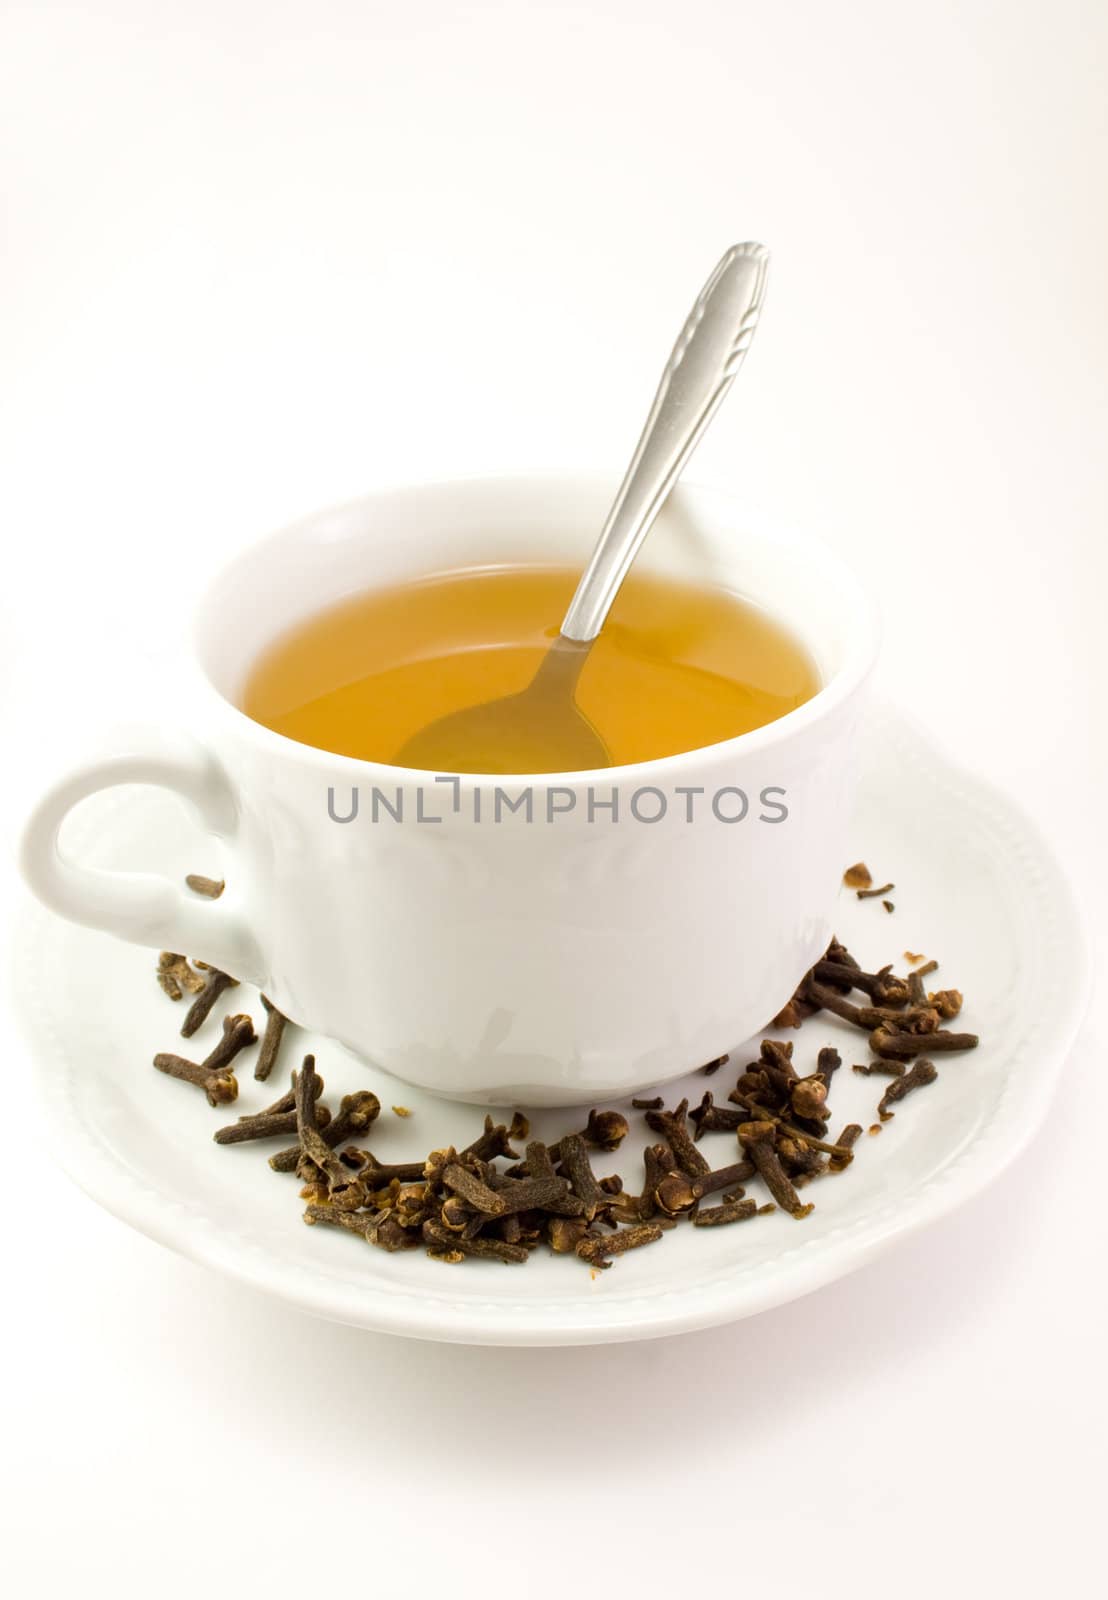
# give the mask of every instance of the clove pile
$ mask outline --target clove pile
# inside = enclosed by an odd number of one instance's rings
[[[367,1089],[344,1097],[335,1112],[327,1105],[313,1055],[305,1055],[286,1092],[267,1108],[216,1130],[219,1145],[282,1140],[268,1166],[300,1180],[305,1224],[338,1227],[387,1252],[423,1248],[433,1259],[455,1264],[474,1257],[521,1265],[542,1245],[602,1270],[617,1256],[655,1242],[683,1221],[696,1228],[731,1226],[780,1209],[799,1221],[815,1209],[803,1194],[815,1180],[842,1173],[852,1164],[862,1126],[849,1122],[831,1138],[830,1094],[843,1060],[834,1046],[820,1048],[810,1071],[800,1071],[792,1040],[765,1038],[722,1104],[709,1089],[692,1111],[686,1098],[668,1110],[662,1097],[632,1100],[651,1134],[638,1177],[596,1176],[591,1153],[619,1149],[631,1128],[619,1110],[592,1110],[583,1127],[550,1143],[531,1138],[528,1120],[519,1112],[505,1125],[486,1116],[483,1131],[469,1145],[431,1150],[423,1161],[388,1164],[361,1143],[382,1110],[377,1096]],[[888,966],[870,974],[834,939],[774,1022],[777,1030],[793,1029],[824,1011],[853,1025],[865,1036],[872,1059],[852,1066],[855,1073],[887,1079],[871,1133],[895,1115],[892,1107],[939,1076],[930,1055],[972,1049],[978,1036],[943,1027],[959,1015],[964,1001],[956,989],[927,992],[923,981],[938,965],[929,961],[902,978]],[[157,1069],[203,1090],[212,1106],[230,1105],[239,1093],[231,1062],[259,1040],[249,1016],[238,1012],[223,1019],[221,1040],[199,1064],[170,1053],[154,1057]],[[191,1037],[235,979],[175,953],[163,952],[156,977],[170,1000],[191,996],[181,1035]],[[266,1020],[253,1076],[264,1082],[280,1059],[287,1021],[264,995]],[[701,1143],[707,1134],[730,1135],[732,1159],[713,1166]],[[223,884],[189,878],[195,892],[216,895]],[[724,1055],[701,1069],[712,1077],[728,1063]]]

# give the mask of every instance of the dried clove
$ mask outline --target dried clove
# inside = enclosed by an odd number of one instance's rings
[[[841,1154],[838,1147],[825,1141],[822,1136],[812,1133],[810,1129],[793,1123],[756,1100],[736,1090],[731,1092],[729,1099],[746,1110],[746,1120],[756,1120],[769,1122],[775,1126],[779,1132],[794,1138],[803,1140],[813,1148],[831,1154]]]
[[[902,1075],[906,1069],[903,1061],[879,1058],[868,1063],[852,1065],[852,1071],[864,1076],[880,1075],[896,1077]]]
[[[810,988],[813,975],[810,971],[801,981],[791,999],[774,1019],[774,1027],[799,1027],[803,1022],[821,1009],[820,1002],[811,995]],[[859,964],[844,945],[833,938],[821,960],[856,971],[861,970]],[[840,984],[840,992],[846,994],[853,985],[850,981]]]
[[[501,1197],[470,1169],[458,1163],[451,1163],[442,1171],[441,1182],[458,1195],[474,1210],[492,1216],[501,1215],[504,1207]]]
[[[658,1209],[656,1197],[658,1188],[665,1178],[676,1169],[677,1164],[669,1147],[663,1144],[645,1146],[643,1153],[644,1179],[642,1192],[639,1196],[624,1191],[610,1200],[602,1219],[613,1224],[645,1222],[654,1218]]]
[[[843,875],[843,886],[854,889],[866,889],[872,885],[872,874],[864,862],[860,861],[846,869]]]
[[[153,1064],[161,1072],[204,1089],[208,1102],[213,1107],[233,1103],[239,1093],[236,1076],[227,1069],[235,1056],[256,1038],[250,1016],[236,1015],[224,1018],[222,1038],[202,1062],[197,1065],[173,1053],[160,1053],[154,1057]]]
[[[406,1227],[396,1215],[388,1211],[381,1211],[374,1216],[365,1235],[370,1243],[390,1253],[418,1248],[420,1241],[419,1231]]]
[[[459,1194],[453,1194],[443,1202],[439,1215],[439,1219],[443,1227],[454,1233],[460,1233],[472,1228],[476,1216]]]
[[[263,993],[261,1003],[267,1014],[265,1028],[258,1057],[255,1066],[254,1076],[257,1081],[264,1081],[268,1079],[275,1064],[288,1020]]]
[[[824,1169],[823,1155],[805,1140],[795,1139],[787,1135],[782,1135],[777,1141],[776,1149],[779,1157],[789,1167],[789,1175],[796,1179],[813,1175]]]
[[[177,953],[162,951],[159,956],[157,971],[157,980],[164,993],[173,1001],[179,1001],[185,992],[195,994],[203,990],[206,981],[203,974],[194,969],[185,956]]]
[[[524,1230],[519,1214],[508,1214],[499,1220],[495,1226],[499,1227],[501,1239],[508,1244],[518,1244],[524,1241]]]
[[[792,1086],[789,1101],[793,1114],[800,1118],[822,1123],[826,1116],[827,1085],[818,1073],[810,1077],[801,1079]]]
[[[490,1116],[486,1115],[482,1134],[461,1152],[462,1156],[472,1156],[484,1161],[490,1161],[502,1155],[514,1160],[518,1159],[511,1141],[525,1141],[529,1133],[529,1124],[527,1119],[518,1112],[513,1115],[511,1125],[495,1124]]]
[[[317,1130],[322,1136],[324,1144],[333,1150],[354,1136],[365,1132],[379,1116],[380,1104],[377,1096],[370,1091],[358,1091],[343,1098],[338,1115],[332,1120],[328,1112],[326,1125],[320,1119],[325,1108],[317,1110]],[[270,1169],[279,1172],[296,1172],[302,1153],[298,1143],[279,1152],[269,1158]],[[314,1074],[314,1082],[320,1086],[316,1097],[322,1088],[322,1079]]]
[[[828,1161],[827,1171],[831,1173],[843,1172],[851,1162],[853,1147],[862,1133],[862,1127],[854,1122],[844,1127],[835,1141],[837,1147],[843,1154],[833,1154]]]
[[[588,1224],[584,1217],[569,1217],[553,1216],[547,1219],[547,1237],[553,1252],[560,1254],[568,1254],[575,1253],[577,1246],[587,1234]]]
[[[216,968],[205,967],[206,975],[202,989],[198,992],[183,1021],[180,1032],[182,1036],[188,1038],[193,1036],[209,1015],[220,995],[229,988],[237,985],[237,980]]]
[[[304,1057],[300,1071],[295,1076],[294,1084],[300,1157],[295,1170],[306,1183],[323,1183],[330,1201],[343,1209],[358,1209],[365,1196],[364,1180],[339,1160],[319,1129],[316,1113],[316,1105],[319,1092],[316,1087],[315,1057],[309,1054]]]
[[[697,1178],[690,1178],[686,1173],[668,1172],[656,1186],[655,1197],[659,1206],[669,1216],[679,1215],[693,1208],[705,1196],[741,1183],[754,1175],[755,1168],[750,1160],[741,1160],[726,1167],[711,1171]]]
[[[238,1093],[238,1084],[235,1076],[232,1072],[209,1073],[202,1064],[195,1064],[173,1054],[159,1054],[154,1057],[154,1066],[165,1074],[196,1085],[204,1089],[209,1104],[214,1107],[233,1103]]]
[[[823,958],[856,971],[862,970],[860,964],[845,945],[835,937],[832,937]]]
[[[204,1064],[208,1069],[218,1071],[231,1062],[242,1049],[257,1041],[251,1017],[246,1014],[232,1014],[224,1017],[222,1024],[222,1037],[206,1058]]]
[[[467,1256],[497,1260],[507,1264],[519,1264],[528,1261],[529,1253],[525,1247],[486,1236],[466,1239],[453,1234],[432,1219],[427,1219],[422,1225],[422,1235],[424,1242],[430,1246],[428,1253],[433,1256],[444,1250],[449,1256],[459,1252],[463,1257]]]
[[[647,1222],[633,1226],[615,1234],[598,1237],[585,1237],[575,1246],[578,1257],[595,1267],[607,1269],[611,1264],[610,1257],[647,1245],[661,1239],[664,1230],[658,1222]]]
[[[546,1145],[541,1141],[533,1141],[526,1146],[524,1161],[524,1167],[527,1175],[535,1179],[553,1179],[556,1175],[554,1162]]]
[[[675,1216],[692,1208],[700,1197],[692,1180],[684,1173],[671,1172],[666,1175],[657,1186],[654,1197],[658,1205],[667,1216]]]
[[[937,970],[938,962],[932,961],[910,973],[907,981],[911,1006],[915,1009],[921,1009],[930,1005],[923,979],[932,971]]]
[[[753,1121],[742,1124],[738,1130],[738,1141],[753,1163],[775,1202],[796,1219],[803,1219],[814,1209],[811,1204],[803,1205],[794,1187],[781,1165],[775,1149],[776,1129],[771,1121]]]
[[[903,1032],[883,1024],[870,1035],[870,1047],[874,1054],[883,1057],[911,1057],[927,1051],[955,1052],[973,1049],[979,1044],[979,1037],[971,1033],[956,1033],[941,1029],[919,1034]]]
[[[616,1150],[629,1131],[629,1125],[623,1114],[613,1110],[599,1111],[594,1109],[589,1112],[586,1124],[575,1136],[584,1139],[586,1143],[605,1151]],[[561,1159],[559,1142],[550,1147],[551,1158],[556,1162]]]
[[[339,1159],[359,1173],[367,1190],[373,1194],[392,1183],[403,1184],[415,1183],[425,1176],[425,1161],[393,1164],[379,1163],[371,1152],[348,1147],[340,1152]],[[281,1167],[274,1170],[292,1170]]]
[[[586,1143],[609,1153],[617,1149],[629,1132],[629,1125],[622,1113],[614,1110],[599,1111],[593,1108],[589,1113],[586,1125],[581,1134]]]
[[[374,1220],[371,1214],[342,1210],[332,1205],[315,1203],[308,1203],[303,1214],[303,1221],[310,1226],[321,1222],[340,1227],[367,1239]]]
[[[638,1207],[640,1221],[649,1221],[654,1217],[657,1206],[656,1196],[658,1187],[670,1171],[674,1170],[677,1164],[672,1151],[667,1144],[656,1143],[645,1147],[643,1152],[644,1184]]]
[[[499,1215],[530,1210],[544,1210],[556,1215],[579,1216],[585,1213],[585,1205],[570,1189],[565,1179],[558,1177],[551,1179],[534,1179],[508,1180],[496,1193],[500,1208]]]
[[[717,1106],[710,1091],[706,1091],[699,1106],[690,1111],[688,1115],[696,1128],[695,1139],[699,1140],[703,1133],[716,1131],[727,1132],[734,1132],[742,1121],[747,1120],[747,1115],[745,1111],[728,1107]]]
[[[912,1005],[906,1009],[890,1006],[857,1006],[831,988],[811,979],[808,983],[808,991],[820,1006],[865,1032],[881,1028],[915,1034],[934,1032],[939,1026],[939,1014],[929,1005]]]
[[[571,1191],[582,1202],[585,1217],[591,1222],[606,1203],[608,1198],[600,1187],[591,1166],[583,1135],[565,1135],[559,1143],[560,1162],[563,1177],[568,1179]]]
[[[633,1098],[631,1101],[632,1108],[645,1111],[650,1110],[659,1110],[664,1108],[664,1100],[662,1096],[658,1096],[651,1098]]]
[[[199,895],[213,899],[218,899],[223,894],[225,887],[225,880],[217,880],[198,874],[188,874],[184,880],[190,890]]]
[[[841,1057],[837,1049],[829,1046],[820,1049],[817,1058],[817,1072],[824,1083],[826,1088],[830,1089],[832,1078],[841,1066]]]
[[[787,1086],[797,1079],[798,1075],[792,1063],[793,1041],[779,1041],[766,1038],[761,1041],[759,1062],[753,1065],[762,1070],[771,1070]]]
[[[855,891],[858,899],[863,900],[875,898],[882,898],[895,889],[895,883],[890,882],[878,887],[859,888]]]
[[[909,982],[892,974],[891,964],[872,974],[825,958],[814,965],[811,976],[815,982],[846,993],[852,988],[866,993],[874,1004],[899,1008],[909,1004]]]
[[[892,1104],[899,1101],[918,1088],[934,1082],[938,1075],[937,1070],[931,1061],[921,1058],[915,1062],[909,1071],[889,1084],[878,1106],[878,1114],[882,1121],[890,1120],[895,1114],[887,1108]]]
[[[724,1226],[747,1220],[759,1214],[768,1214],[777,1209],[773,1204],[759,1207],[753,1199],[742,1199],[731,1203],[726,1202],[707,1208],[699,1209],[691,1219],[694,1227],[705,1227]]]
[[[675,1160],[680,1169],[690,1176],[697,1177],[709,1171],[711,1166],[689,1136],[686,1123],[688,1101],[684,1098],[674,1111],[651,1111],[646,1114],[646,1125],[666,1138]]]
[[[270,1107],[259,1113],[241,1118],[236,1122],[222,1127],[213,1134],[214,1142],[225,1145],[251,1141],[296,1132],[295,1091],[290,1089]],[[330,1111],[321,1105],[316,1112],[318,1126],[323,1129],[330,1121]],[[313,1087],[317,1097],[323,1088],[322,1080],[316,1076]]]
[[[819,1009],[824,1009],[864,1030],[866,1024],[861,1020],[862,1008],[849,1000],[835,988],[821,983],[813,976],[809,975],[805,987],[805,992]]]
[[[820,1006],[798,990],[772,1020],[772,1025],[776,1028],[798,1028],[808,1019],[819,1011]]]

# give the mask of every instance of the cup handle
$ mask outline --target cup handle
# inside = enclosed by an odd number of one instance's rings
[[[209,833],[231,839],[238,828],[238,809],[231,783],[218,761],[196,741],[175,732],[151,730],[138,735],[131,750],[80,764],[55,783],[38,802],[26,824],[21,843],[20,864],[29,886],[42,902],[66,919],[109,932],[132,943],[182,952],[230,973],[236,978],[265,986],[265,964],[256,940],[243,917],[238,895],[226,891],[217,901],[199,897],[168,878],[152,874],[102,869],[75,863],[61,851],[58,834],[67,815],[83,798],[118,785],[157,785],[180,795]]]

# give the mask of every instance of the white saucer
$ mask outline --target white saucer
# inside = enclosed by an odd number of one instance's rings
[[[887,711],[871,719],[865,777],[851,855],[896,882],[894,915],[843,890],[838,933],[867,968],[919,951],[942,964],[929,984],[962,988],[968,998],[961,1024],[983,1036],[976,1052],[938,1059],[939,1081],[906,1100],[878,1137],[862,1136],[852,1168],[807,1190],[817,1209],[803,1222],[779,1213],[721,1230],[679,1229],[595,1276],[577,1260],[539,1251],[520,1268],[481,1261],[446,1266],[417,1251],[391,1256],[345,1234],[302,1225],[297,1181],[267,1168],[273,1143],[220,1147],[210,1137],[217,1126],[276,1100],[303,1050],[315,1050],[330,1104],[357,1086],[375,1089],[385,1110],[364,1142],[383,1160],[404,1162],[446,1142],[462,1146],[480,1130],[481,1112],[432,1099],[367,1066],[331,1042],[290,1029],[278,1071],[267,1085],[254,1083],[251,1055],[241,1063],[239,1101],[228,1111],[212,1111],[200,1093],[152,1070],[154,1052],[175,1049],[198,1060],[218,1035],[219,1006],[191,1045],[177,1038],[184,1006],[171,1004],[154,984],[154,955],[28,908],[15,983],[48,1128],[49,1147],[72,1177],[103,1206],[155,1240],[313,1314],[376,1330],[442,1341],[514,1345],[582,1344],[648,1338],[724,1323],[799,1297],[853,1270],[911,1232],[952,1210],[995,1178],[1035,1133],[1087,1004],[1087,966],[1079,919],[1067,884],[1043,839],[1005,797],[946,762],[927,741]],[[75,848],[99,864],[213,873],[220,865],[181,854],[192,830],[171,798],[145,790],[90,801],[73,826]],[[833,1133],[849,1119],[870,1126],[885,1080],[850,1073],[851,1061],[867,1059],[862,1034],[820,1015],[795,1034],[797,1060],[812,1069],[819,1046],[834,1042],[844,1056],[831,1096]],[[757,1047],[747,1045],[711,1080],[695,1071],[665,1098],[697,1101],[709,1085],[721,1101]],[[622,1151],[596,1159],[597,1172],[619,1171],[638,1188],[641,1114],[631,1113],[633,1132]],[[540,1138],[583,1125],[569,1112],[543,1112],[532,1120]],[[733,1135],[716,1134],[701,1143],[714,1166],[737,1159]],[[232,991],[233,1007],[262,1018],[255,990]],[[388,1110],[393,1103],[412,1108],[406,1120]]]

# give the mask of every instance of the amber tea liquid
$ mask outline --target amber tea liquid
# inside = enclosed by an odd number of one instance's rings
[[[531,681],[574,593],[579,574],[572,568],[505,567],[454,571],[357,595],[314,615],[271,644],[253,666],[242,697],[242,709],[254,720],[294,740],[340,754],[389,763],[409,738],[445,714],[520,691]],[[813,697],[821,685],[807,651],[783,626],[756,606],[725,591],[633,570],[627,578],[581,673],[575,699],[620,766],[712,745],[771,722]],[[459,763],[458,771],[481,770]]]

